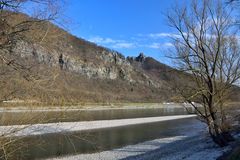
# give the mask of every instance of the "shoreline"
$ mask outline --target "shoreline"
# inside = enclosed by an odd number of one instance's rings
[[[133,125],[150,123],[166,121],[173,120],[196,117],[196,115],[178,115],[176,116],[165,116],[157,117],[137,118],[125,119],[105,120],[89,121],[73,122],[69,122],[49,123],[43,124],[23,125],[1,126],[0,127],[0,135],[9,137],[12,136],[24,136],[39,135],[53,133],[60,133],[60,132],[64,133],[69,132],[84,131],[98,129],[117,127],[125,126],[129,125]]]
[[[0,113],[9,112],[40,112],[59,111],[91,111],[112,110],[131,109],[149,109],[168,108],[181,108],[188,107],[186,108],[191,108],[193,107],[187,104],[177,103],[134,103],[126,104],[128,103],[124,104],[120,104],[100,105],[90,105],[64,106],[60,106],[58,107],[54,106],[50,106],[38,107],[40,106],[34,107],[26,107],[22,106],[14,107],[0,107]]]
[[[180,136],[171,137],[167,138],[162,138],[149,141],[145,141],[145,142],[134,145],[130,145],[120,148],[102,152],[89,154],[82,154],[72,155],[61,157],[49,158],[45,160],[96,160],[100,159],[105,160],[119,160],[117,159],[126,160],[160,160],[158,159],[165,160],[177,160],[181,159],[192,160],[215,160],[219,157],[228,152],[231,148],[230,146],[222,148],[218,147],[212,140],[206,131],[201,130],[196,133],[196,134]]]

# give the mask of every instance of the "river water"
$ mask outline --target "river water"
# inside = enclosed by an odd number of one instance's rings
[[[49,110],[43,111],[30,110],[28,111],[0,111],[0,125],[10,125],[23,124],[46,123],[64,122],[85,121],[101,120],[124,119],[130,118],[153,117],[161,116],[180,115],[184,115],[188,113],[184,107],[176,107],[168,107],[154,108],[143,108],[121,109],[122,108],[114,109],[88,109],[76,110],[66,109],[54,111]],[[189,108],[188,111],[193,112],[193,108]]]
[[[199,121],[194,118],[186,118],[182,119],[158,122],[143,124],[123,126],[121,127],[105,128],[94,130],[77,132],[63,133],[57,133],[34,136],[23,137],[16,142],[22,147],[14,154],[20,159],[24,156],[24,159],[35,159],[69,155],[72,154],[87,153],[91,153],[114,149],[129,145],[159,138],[178,136],[184,135],[188,132],[190,133],[204,127]],[[183,108],[170,108],[132,109],[85,110],[82,110],[78,112],[74,111],[65,112],[63,117],[58,118],[62,113],[58,111],[44,113],[45,118],[52,121],[50,122],[69,121],[67,122],[74,121],[99,120],[123,119],[128,118],[151,117],[188,114],[189,113]],[[2,120],[6,119],[6,116],[14,117],[10,123],[8,120],[8,125],[18,123],[17,119],[27,113],[20,112],[9,112],[7,113],[1,113]],[[32,112],[32,116],[38,116],[43,118],[43,115],[36,115],[41,113]],[[26,123],[30,123],[30,120],[23,122]]]

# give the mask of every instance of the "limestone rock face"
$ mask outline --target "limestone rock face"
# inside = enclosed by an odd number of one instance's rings
[[[167,101],[177,94],[172,92],[171,86],[173,82],[184,81],[188,77],[174,69],[161,63],[156,60],[141,53],[136,57],[129,57],[125,58],[121,53],[98,45],[72,35],[50,22],[42,22],[32,26],[31,30],[25,32],[18,37],[14,43],[10,57],[13,56],[19,59],[25,64],[38,64],[33,67],[31,71],[36,72],[45,80],[40,82],[44,87],[38,85],[29,87],[27,83],[24,87],[25,82],[17,85],[22,90],[21,93],[27,93],[25,90],[29,89],[28,94],[26,94],[26,98],[38,98],[44,101],[53,101],[54,99],[62,101],[62,97],[68,101],[72,101],[79,102],[83,101],[96,102],[154,102]],[[15,24],[15,21],[24,21],[30,18],[26,15],[18,13],[8,17],[9,24]],[[15,86],[16,75],[12,74],[12,78]],[[46,83],[51,88],[45,90]],[[19,98],[23,95],[19,93]],[[46,35],[46,28],[48,32]],[[2,40],[0,36],[0,41]]]
[[[149,67],[154,69],[157,62],[153,61],[141,53],[136,57],[129,57],[125,58],[122,54],[105,48],[97,49],[91,52],[85,53],[84,50],[75,50],[72,44],[69,48],[60,46],[55,49],[49,49],[39,44],[33,44],[19,40],[13,49],[13,53],[20,55],[21,57],[33,59],[40,63],[44,64],[50,67],[55,67],[65,71],[69,71],[86,77],[90,79],[115,80],[120,80],[124,81],[129,84],[136,84],[145,85],[151,87],[160,88],[166,84],[160,80],[157,76],[154,75],[158,72],[151,73],[152,70],[148,70]],[[91,58],[87,58],[90,54]],[[162,75],[162,73],[159,74]]]
[[[52,67],[60,67],[62,64],[62,69],[80,74],[88,77],[89,78],[112,79],[110,80],[121,79],[130,82],[134,81],[131,74],[135,71],[134,70],[129,61],[125,57],[118,53],[114,51],[103,51],[100,53],[95,53],[100,57],[101,61],[96,63],[85,61],[80,57],[72,56],[67,53],[59,53],[58,51],[54,50],[49,51],[45,48],[39,45],[35,44],[30,44],[23,41],[19,41],[13,49],[13,53],[17,54],[24,58],[31,57],[38,61],[40,63],[42,63]],[[61,56],[61,65],[60,62],[60,54]]]

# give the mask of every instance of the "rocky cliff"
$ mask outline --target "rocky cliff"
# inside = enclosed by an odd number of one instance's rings
[[[108,49],[74,36],[49,22],[41,22],[41,24],[33,25],[29,32],[24,33],[24,39],[18,40],[12,49],[13,53],[23,59],[25,63],[28,61],[35,64],[35,71],[43,79],[39,85],[33,84],[33,90],[27,90],[26,83],[18,85],[21,91],[21,99],[30,99],[34,98],[40,101],[50,101],[62,99],[66,101],[70,100],[76,102],[90,101],[99,102],[127,101],[136,102],[155,102],[170,101],[176,95],[172,90],[170,82],[173,76],[176,78],[182,74],[176,70],[140,53],[138,57],[129,57],[125,58],[121,53]],[[14,14],[7,20],[13,25],[29,18],[25,15],[21,14]],[[17,79],[14,76],[10,78]]]

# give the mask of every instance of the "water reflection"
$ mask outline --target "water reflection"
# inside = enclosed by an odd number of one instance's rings
[[[173,107],[166,107],[162,108],[154,108],[146,109],[148,108],[134,109],[118,109],[96,110],[88,110],[70,111],[66,110],[60,111],[36,112],[35,111],[27,112],[1,112],[0,115],[0,125],[8,125],[21,124],[44,123],[65,122],[82,121],[99,120],[122,119],[130,118],[151,117],[162,116],[177,115],[181,115],[188,114],[188,112],[182,107],[175,108]]]
[[[197,130],[204,127],[200,122],[193,118],[188,118],[184,119],[174,120],[169,121],[153,123],[136,125],[127,126],[94,130],[90,131],[70,133],[52,134],[38,136],[26,137],[22,139],[25,142],[31,142],[28,147],[28,149],[23,149],[19,152],[24,152],[25,158],[23,159],[31,159],[52,157],[78,153],[89,153],[103,151],[121,147],[127,145],[134,144],[158,138],[177,136],[188,134],[192,133]]]

